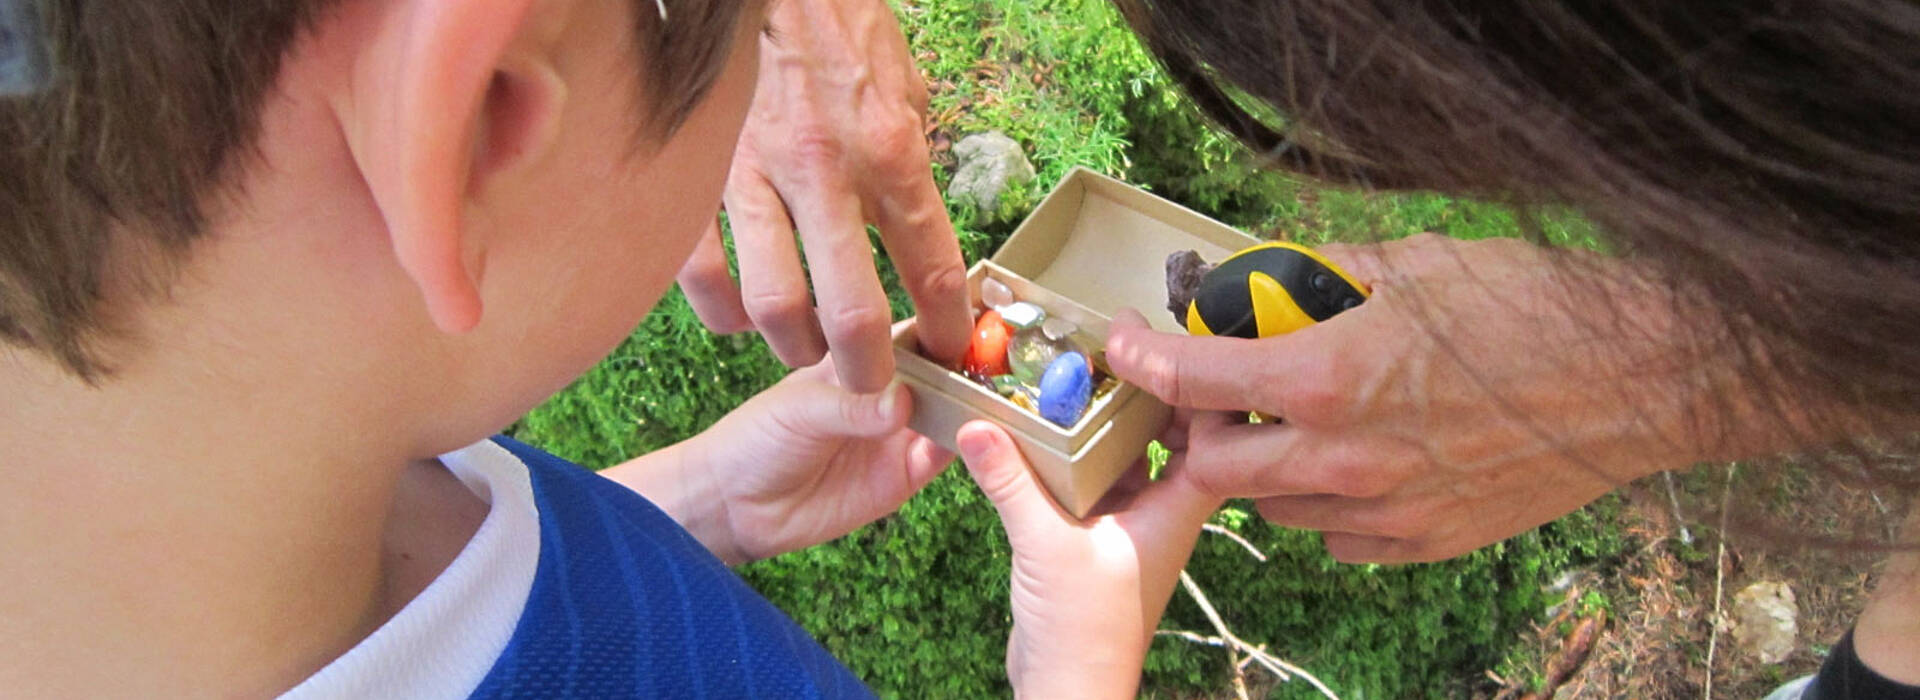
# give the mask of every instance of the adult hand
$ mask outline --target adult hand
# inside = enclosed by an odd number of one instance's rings
[[[702,321],[718,333],[758,328],[782,362],[795,367],[815,364],[830,348],[844,385],[855,392],[878,392],[893,375],[889,305],[874,268],[866,224],[874,223],[916,308],[922,349],[938,361],[957,360],[966,345],[970,322],[964,265],[955,234],[932,175],[923,126],[928,96],[891,9],[881,0],[783,0],[773,5],[762,46],[759,85],[736,151],[724,198],[741,271],[740,288],[730,278],[716,225],[679,273],[679,282]],[[797,226],[820,307],[817,315],[793,236]]]
[[[1007,671],[1017,696],[1040,698],[1134,698],[1146,652],[1179,575],[1207,518],[1220,506],[1221,500],[1198,491],[1189,480],[1146,481],[1142,464],[1097,507],[1098,516],[1079,521],[1052,502],[1005,431],[989,423],[977,421],[963,425],[956,439],[972,475],[1000,513],[1013,553],[1010,600],[1014,625],[1008,646]],[[1181,468],[1176,460],[1166,467],[1176,473]]]
[[[1253,340],[1154,333],[1136,313],[1117,318],[1110,331],[1107,357],[1117,375],[1178,406],[1209,411],[1193,418],[1184,477],[1210,495],[1257,498],[1260,512],[1273,524],[1324,531],[1329,553],[1343,561],[1406,562],[1444,559],[1498,541],[1560,516],[1638,476],[1715,457],[1700,420],[1718,399],[1734,395],[1733,384],[1685,345],[1705,333],[1678,324],[1673,295],[1638,280],[1624,264],[1595,255],[1547,250],[1516,240],[1465,242],[1427,235],[1377,246],[1320,249],[1372,287],[1369,301],[1324,323],[1284,336]],[[1284,422],[1247,423],[1245,413],[1281,416]]]
[[[905,427],[913,405],[905,387],[895,384],[877,393],[853,394],[837,386],[830,361],[797,371],[736,409],[703,433],[664,452],[608,470],[608,476],[641,492],[668,512],[723,561],[735,565],[832,540],[897,509],[948,464],[953,456]]]

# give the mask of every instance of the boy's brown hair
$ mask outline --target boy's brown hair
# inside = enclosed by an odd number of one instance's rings
[[[281,62],[302,32],[340,0],[169,0],[165,2],[84,2],[80,0],[25,1],[40,35],[14,39],[43,43],[52,68],[48,81],[31,94],[0,98],[0,341],[49,355],[79,377],[96,382],[106,370],[96,347],[108,324],[101,317],[106,288],[126,285],[110,275],[160,275],[141,281],[164,283],[166,271],[205,229],[209,207],[235,180],[257,135],[263,101],[279,75]],[[649,117],[640,137],[665,137],[684,120],[709,88],[726,61],[743,4],[736,0],[635,0],[637,66],[647,77],[641,107]],[[109,266],[109,250],[158,250],[157,260],[135,259]]]

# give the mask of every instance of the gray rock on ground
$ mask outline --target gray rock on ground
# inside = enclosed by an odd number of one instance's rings
[[[953,151],[957,159],[957,170],[947,190],[948,198],[972,203],[983,212],[994,212],[998,209],[1001,197],[1012,184],[1030,181],[1035,175],[1036,171],[1018,142],[998,131],[969,135],[956,144]]]
[[[1794,592],[1786,583],[1762,581],[1749,586],[1735,594],[1732,612],[1733,626],[1732,632],[1736,642],[1742,650],[1764,664],[1776,664],[1786,659],[1794,650],[1797,631],[1797,610]]]

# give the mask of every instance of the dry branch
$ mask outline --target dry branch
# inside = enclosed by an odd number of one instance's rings
[[[1283,682],[1290,681],[1297,677],[1306,681],[1324,696],[1332,700],[1338,700],[1338,696],[1316,677],[1301,668],[1267,652],[1265,645],[1251,644],[1233,634],[1207,596],[1184,568],[1179,574],[1182,587],[1201,609],[1217,634],[1210,636],[1183,630],[1158,630],[1154,635],[1172,637],[1203,645],[1220,647],[1226,651],[1234,673],[1233,683],[1236,696],[1242,700],[1248,699],[1245,671],[1250,664],[1256,664]],[[1251,543],[1225,527],[1209,523],[1203,526],[1205,531],[1228,537],[1261,562],[1267,561],[1266,555]]]
[[[1703,687],[1703,700],[1712,700],[1714,671],[1713,666],[1717,648],[1717,640],[1722,622],[1722,612],[1728,515],[1730,510],[1732,486],[1737,473],[1737,464],[1729,464],[1727,478],[1721,505],[1716,562],[1714,600],[1713,610],[1710,619],[1711,628],[1707,653],[1705,661],[1705,679]]]

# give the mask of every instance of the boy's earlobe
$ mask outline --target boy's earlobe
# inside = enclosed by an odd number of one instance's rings
[[[484,271],[485,246],[465,224],[462,214],[472,196],[483,196],[491,180],[536,157],[553,141],[565,95],[564,83],[547,60],[551,28],[528,26],[533,0],[400,0],[383,7],[375,29],[353,62],[350,98],[337,102],[351,152],[385,221],[396,260],[417,287],[436,326],[449,333],[468,332],[480,322],[482,307],[479,279]]]

